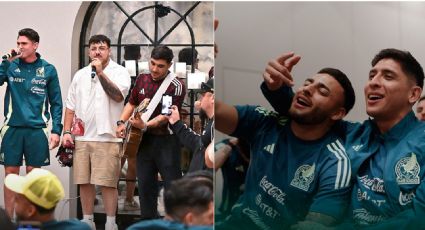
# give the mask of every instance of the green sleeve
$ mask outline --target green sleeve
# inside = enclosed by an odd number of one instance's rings
[[[10,65],[10,62],[7,60],[3,60],[1,64],[0,65],[0,86],[4,84],[7,80],[7,71]]]
[[[60,86],[58,77],[56,69],[53,66],[51,76],[52,76],[49,82],[48,83],[48,98],[50,106],[50,111],[52,118],[52,130],[51,132],[56,134],[61,135],[63,126],[61,123],[62,119],[62,112],[63,106]]]

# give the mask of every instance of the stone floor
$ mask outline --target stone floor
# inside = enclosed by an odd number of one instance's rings
[[[120,194],[118,201],[118,213],[116,219],[118,225],[120,230],[125,229],[132,224],[140,220],[140,210],[132,211],[124,211],[123,209],[125,197],[125,192]],[[103,203],[101,194],[96,196],[98,201],[94,208],[94,213],[95,217],[96,227],[99,230],[103,230],[105,221],[105,215]],[[158,198],[158,211],[161,216],[164,216],[165,214],[163,202],[163,191],[162,189]],[[138,204],[139,200],[138,196],[133,197]]]

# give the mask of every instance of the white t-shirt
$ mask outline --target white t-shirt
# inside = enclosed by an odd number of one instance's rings
[[[68,96],[66,102],[66,107],[71,110],[75,111],[75,115],[83,121],[85,131],[84,136],[76,136],[76,140],[81,141],[119,142],[123,139],[115,137],[116,121],[118,121],[122,112],[124,106],[124,102],[116,102],[109,97],[105,92],[99,80],[97,74],[92,80],[91,75],[91,67],[89,64],[75,74],[68,92]],[[110,60],[107,66],[103,71],[106,76],[119,88],[124,98],[125,98],[129,90],[131,81],[129,73],[125,68]]]

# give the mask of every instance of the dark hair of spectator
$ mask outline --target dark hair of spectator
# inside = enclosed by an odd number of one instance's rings
[[[168,47],[163,45],[159,45],[152,50],[151,54],[151,58],[156,59],[160,59],[164,60],[168,63],[171,63],[173,59],[174,55],[173,56],[173,51],[169,48]]]
[[[213,200],[213,183],[212,179],[207,177],[201,176],[186,176],[182,178],[174,181],[173,181],[168,189],[165,190],[164,195],[164,202],[165,212],[175,220],[179,221],[183,221],[185,215],[189,212],[193,212],[198,214],[207,211],[210,205]]]
[[[140,46],[136,45],[127,45],[125,46],[124,47],[124,59],[127,60],[139,60],[141,56],[140,51]]]
[[[193,61],[192,48],[184,48],[179,52],[178,59],[179,62],[184,62],[188,65],[192,65]],[[196,62],[198,54],[197,50],[193,48],[195,61]]]

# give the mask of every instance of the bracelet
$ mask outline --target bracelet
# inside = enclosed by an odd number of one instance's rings
[[[69,130],[67,130],[63,132],[63,135],[68,134],[72,135],[71,134],[71,131]]]

